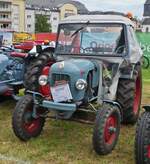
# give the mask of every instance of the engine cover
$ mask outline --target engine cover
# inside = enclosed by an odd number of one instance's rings
[[[52,65],[50,72],[49,79],[51,87],[52,86],[54,86],[57,81],[65,81],[69,84],[70,88],[73,98],[74,101],[80,101],[84,98],[85,94],[85,90],[80,90],[80,91],[75,87],[76,81],[80,79],[85,79],[83,80],[87,81],[87,77],[89,72],[92,71],[94,71],[96,66],[95,63],[89,60],[85,59],[69,59],[71,60],[61,61],[63,62],[58,62]],[[98,85],[98,81],[96,78],[96,83],[93,83],[94,87],[97,85]],[[97,76],[94,77],[98,77],[98,74]]]

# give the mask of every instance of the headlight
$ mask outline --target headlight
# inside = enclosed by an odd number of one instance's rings
[[[40,76],[38,82],[39,80],[39,85],[43,86],[47,85],[48,80],[48,76],[44,75],[42,75]]]
[[[87,82],[83,79],[79,79],[76,83],[76,87],[78,90],[82,90],[86,89],[87,85]]]

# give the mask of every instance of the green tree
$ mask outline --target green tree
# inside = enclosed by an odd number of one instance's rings
[[[48,23],[48,20],[46,16],[42,15],[37,15],[36,18],[35,29],[36,33],[41,32],[51,32],[51,24]]]

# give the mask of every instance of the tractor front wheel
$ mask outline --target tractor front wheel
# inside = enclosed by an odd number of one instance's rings
[[[36,137],[40,135],[43,128],[44,127],[45,119],[44,117],[40,117],[40,114],[42,114],[43,111],[39,108],[38,110],[37,108],[37,115],[39,115],[37,118],[35,118],[32,116],[33,110],[33,99],[31,95],[27,95],[23,97],[17,104],[13,114],[12,123],[13,130],[16,136],[21,140],[26,141],[33,137]]]
[[[150,112],[145,112],[141,117],[138,122],[136,131],[135,144],[135,150],[136,164],[149,164],[150,162]]]
[[[113,150],[117,143],[120,131],[121,115],[119,110],[118,107],[110,105],[111,104],[104,104],[102,108],[98,110],[98,112],[96,118],[94,130],[93,137],[93,144],[94,150],[95,150],[97,154],[101,155],[105,155],[109,154]]]

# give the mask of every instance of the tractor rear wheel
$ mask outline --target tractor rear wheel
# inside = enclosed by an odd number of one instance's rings
[[[97,154],[101,155],[105,155],[109,154],[113,150],[117,143],[120,131],[121,114],[118,108],[119,107],[113,106],[109,104],[104,103],[102,107],[98,111],[97,115],[96,116],[95,124],[93,136],[93,144],[94,150],[95,150]]]
[[[139,116],[141,103],[142,91],[142,78],[141,67],[139,66],[137,66],[134,71],[133,79],[120,79],[118,86],[117,95],[117,100],[121,106],[123,110],[123,118],[122,122],[125,124],[134,124],[136,123]]]
[[[136,164],[149,164],[150,162],[150,112],[145,112],[141,117],[138,122],[136,131],[135,144],[135,150]]]
[[[35,91],[39,92],[40,88],[38,81],[40,76],[41,74],[42,76],[43,72],[46,72],[46,74],[44,73],[45,76],[47,74],[48,77],[49,70],[51,65],[55,62],[53,56],[53,54],[48,52],[44,52],[40,54],[34,61],[34,63],[31,63],[29,66],[30,69],[27,69],[26,73],[25,74],[24,84],[26,89],[26,90]],[[46,67],[46,71],[44,71],[45,69]]]
[[[28,141],[30,138],[39,136],[41,133],[45,123],[45,118],[40,116],[43,112],[44,111],[40,108],[36,110],[37,112],[38,117],[36,118],[35,119],[32,115],[33,111],[33,99],[31,95],[25,95],[17,104],[13,114],[12,123],[13,130],[15,134],[19,139],[24,141]]]

